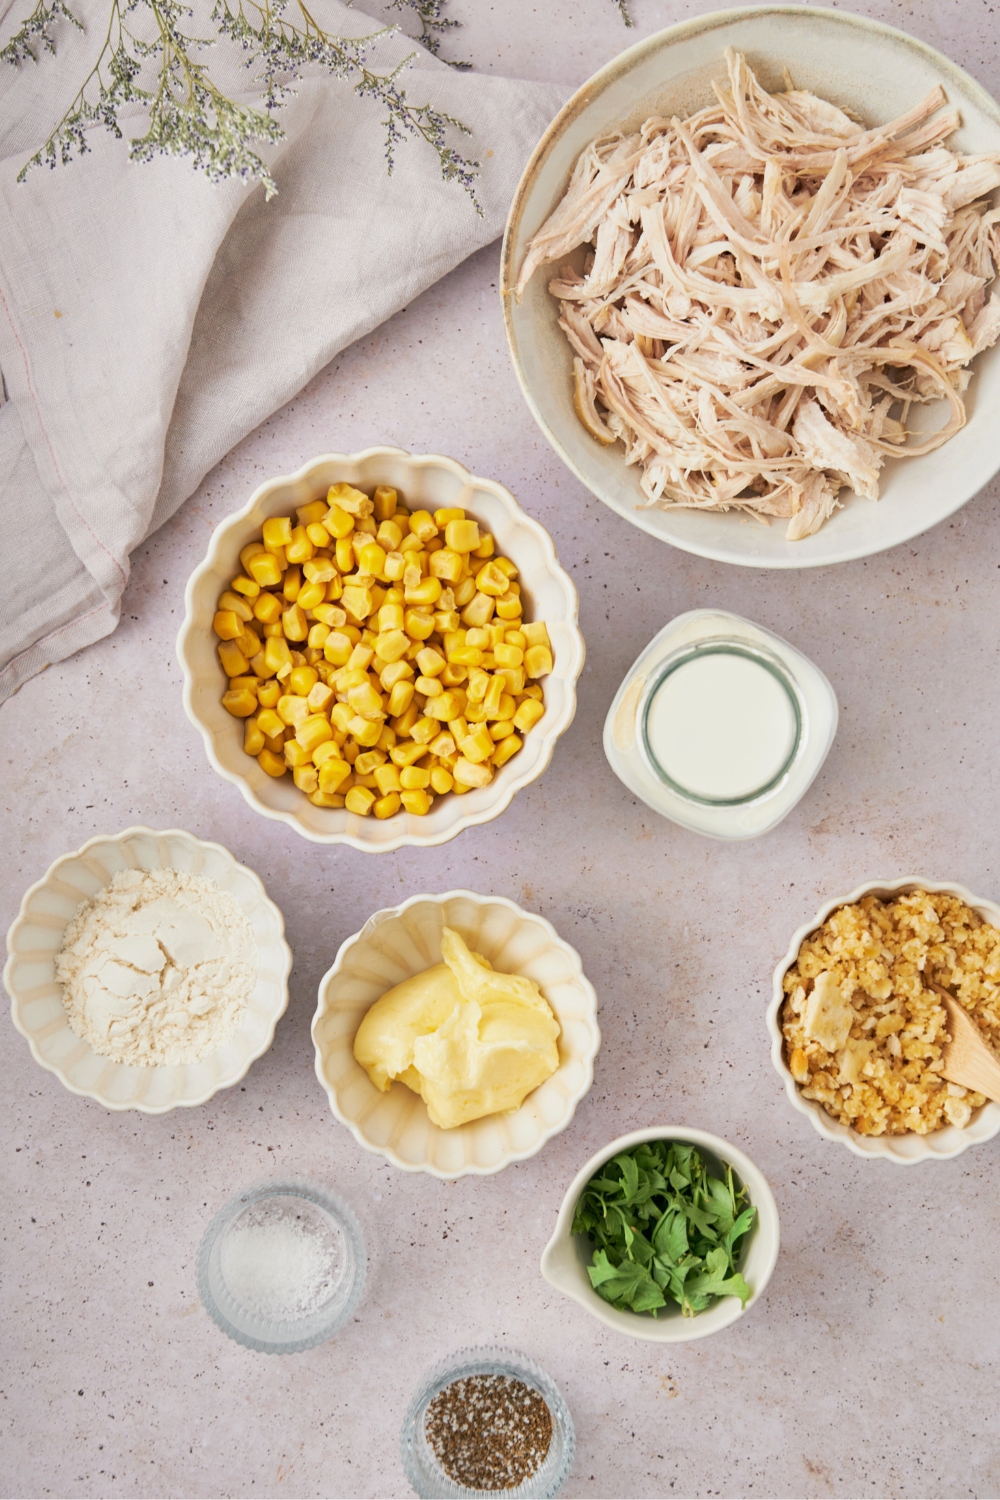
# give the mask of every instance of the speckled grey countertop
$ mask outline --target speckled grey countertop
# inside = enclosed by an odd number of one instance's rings
[[[534,427],[509,370],[496,293],[498,246],[481,253],[338,361],[221,463],[177,516],[137,553],[117,633],[32,681],[2,709],[3,925],[51,860],[93,835],[141,822],[219,840],[259,874],[285,914],[295,959],[291,1003],[271,1049],[239,1086],[200,1109],[155,1118],[107,1113],[38,1069],[8,1022],[3,1050],[2,1479],[5,1496],[404,1496],[397,1433],[421,1372],[453,1348],[505,1341],[537,1359],[562,1387],[579,1437],[568,1496],[761,1495],[996,1495],[1000,1490],[997,1142],[909,1170],[857,1160],[790,1109],[770,1064],[763,1017],[774,961],[820,902],[872,876],[923,873],[1000,894],[999,484],[918,541],[861,563],[784,575],[727,568],[670,550],[606,511],[563,469]],[[577,718],[546,773],[500,819],[441,848],[374,857],[310,844],[258,817],[212,771],[182,709],[174,643],[185,582],[215,526],[265,476],[289,471],[317,452],[385,442],[453,456],[505,484],[549,529],[579,588],[588,653]],[[398,897],[457,886],[504,894],[545,915],[579,951],[600,998],[604,1039],[593,1088],[570,1127],[537,1156],[494,1177],[450,1183],[400,1172],[361,1150],[332,1116],[313,1072],[309,1027],[317,982],[344,937]],[[784,824],[759,842],[726,847],[680,831],[636,804],[607,768],[599,741],[604,714],[627,665],[670,616],[704,604],[732,609],[791,639],[825,670],[841,702],[840,733],[816,784]],[[623,1131],[661,1122],[703,1126],[741,1145],[770,1178],[782,1216],[782,1254],[766,1297],[718,1338],[672,1349],[619,1340],[545,1285],[536,1266],[568,1181],[591,1153]],[[224,1339],[200,1307],[193,1278],[201,1230],[236,1187],[280,1172],[317,1176],[352,1202],[372,1245],[372,1278],[354,1324],[330,1344],[286,1360],[253,1354]],[[578,82],[634,37],[712,6],[633,0],[637,32],[626,34],[607,0],[453,0],[466,26],[454,46],[482,68]],[[990,88],[1000,73],[1000,13],[979,0],[858,0],[854,8],[901,25],[951,54]]]

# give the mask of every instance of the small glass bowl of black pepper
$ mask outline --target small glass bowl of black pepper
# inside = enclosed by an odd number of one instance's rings
[[[457,1500],[461,1497],[508,1497],[522,1499],[558,1496],[569,1474],[576,1446],[572,1418],[556,1385],[542,1369],[525,1355],[498,1346],[464,1348],[431,1369],[409,1406],[401,1434],[402,1461],[409,1482],[421,1500]]]

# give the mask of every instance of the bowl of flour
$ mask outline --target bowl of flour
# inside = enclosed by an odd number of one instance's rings
[[[93,838],[77,852],[63,856],[27,893],[7,939],[9,957],[3,974],[15,1026],[26,1037],[37,1062],[73,1092],[95,1098],[106,1107],[155,1113],[206,1102],[217,1090],[237,1083],[269,1045],[288,1001],[287,978],[292,963],[281,914],[254,873],[239,864],[226,849],[182,831],[130,828],[118,836]]]

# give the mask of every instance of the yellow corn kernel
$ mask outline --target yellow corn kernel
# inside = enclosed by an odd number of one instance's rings
[[[466,710],[466,715],[470,724],[478,725],[487,723],[489,716],[483,702],[481,701],[477,703],[468,702]]]
[[[465,712],[466,698],[464,692],[460,689],[450,689],[435,697],[426,701],[424,712],[427,716],[442,722],[449,722]]]
[[[283,757],[284,743],[284,731],[281,736],[275,737],[265,736],[265,747],[273,753]]]
[[[430,785],[430,770],[414,766],[406,766],[399,773],[400,784],[403,790],[424,790]]]
[[[334,690],[328,684],[318,680],[308,693],[307,699],[310,709],[315,713],[328,713],[334,699]],[[307,669],[295,669],[301,671]]]
[[[313,763],[319,768],[326,760],[338,758],[340,754],[340,748],[337,738],[337,732],[335,731],[333,737],[317,746],[312,755]]]
[[[456,608],[461,609],[467,605],[476,593],[474,577],[463,577],[453,590]]]
[[[328,626],[331,631],[344,625],[346,621],[346,612],[336,604],[326,603],[316,607],[313,611],[316,620]]]
[[[389,716],[394,720],[404,714],[411,707],[415,689],[413,681],[399,680],[391,689],[387,711]]]
[[[222,697],[222,703],[225,709],[234,717],[245,718],[256,712],[258,706],[256,694],[247,687],[228,690]]]
[[[348,726],[354,716],[354,712],[346,702],[340,702],[333,705],[330,712],[331,723],[336,733],[346,734]]]
[[[385,753],[376,747],[359,754],[354,764],[355,774],[369,776],[379,767],[385,763],[386,758]]]
[[[476,585],[479,592],[498,598],[502,596],[508,592],[508,580],[505,574],[497,566],[495,562],[489,561],[476,574]]]
[[[417,692],[427,697],[434,697],[442,694],[444,690],[442,685],[437,678],[431,678],[420,676],[415,680],[415,688]]]
[[[383,571],[383,576],[391,581],[398,581],[403,578],[406,567],[406,560],[404,554],[400,551],[389,551]]]
[[[448,650],[448,664],[473,668],[481,666],[483,659],[483,653],[480,648],[463,644],[459,646],[455,646]]]
[[[433,802],[433,797],[424,789],[404,790],[400,796],[400,800],[406,811],[418,816],[424,816],[429,812]]]
[[[433,768],[430,774],[430,787],[436,793],[442,795],[452,790],[454,786],[454,779],[448,770],[442,766]]]
[[[445,667],[440,679],[444,687],[455,687],[465,682],[469,675],[469,670],[465,665],[449,663]]]
[[[318,519],[305,525],[305,531],[307,539],[318,549],[325,549],[330,545],[331,535]]]
[[[285,775],[287,767],[283,758],[265,747],[256,758],[258,763],[267,774],[276,779]]]
[[[265,553],[267,549],[263,542],[259,538],[245,545],[240,551],[239,556],[240,563],[243,568],[247,570],[251,558]]]
[[[529,730],[544,714],[544,706],[542,702],[532,698],[526,698],[518,706],[513,717],[514,726],[523,733]]]
[[[522,665],[524,658],[524,651],[519,647],[505,643],[499,643],[493,647],[495,660],[498,666],[516,668]]]
[[[353,530],[348,536],[337,538],[334,554],[336,565],[341,574],[348,574],[353,573],[356,562],[354,547],[354,534]]]
[[[302,610],[296,602],[283,612],[281,623],[286,639],[292,641],[304,641],[308,634],[308,623]]]
[[[481,538],[477,522],[467,519],[449,521],[445,529],[446,546],[453,551],[465,554],[469,553],[480,544]]]
[[[419,510],[412,513],[408,522],[410,533],[422,543],[438,535],[438,529],[431,514],[425,510]]]
[[[376,800],[375,796],[369,789],[359,786],[352,786],[345,796],[345,806],[348,811],[366,817],[370,812]]]
[[[243,633],[244,621],[232,610],[219,610],[213,617],[213,630],[220,639],[227,641],[237,641]]]
[[[377,653],[383,662],[390,664],[397,662],[404,656],[409,649],[411,642],[410,636],[402,629],[391,629],[378,635],[376,648]],[[390,606],[394,611],[398,606]]]
[[[334,756],[323,761],[318,768],[318,782],[320,790],[329,793],[334,793],[351,774],[351,767],[346,761]]]
[[[285,548],[286,557],[289,564],[301,564],[315,555],[316,548],[308,536],[305,527],[301,525],[293,529],[290,540]]]
[[[434,605],[438,600],[442,592],[442,585],[439,579],[433,576],[423,577],[414,585],[406,585],[405,590],[405,599],[408,604],[423,606]],[[404,586],[406,581],[404,576]]]
[[[276,596],[267,592],[261,592],[253,603],[253,614],[257,621],[264,625],[273,624],[280,619],[282,612],[282,604]]]
[[[237,575],[231,582],[230,589],[250,599],[255,599],[260,591],[260,586],[255,579],[242,575]]]
[[[553,660],[550,648],[545,645],[528,645],[525,655],[524,667],[527,677],[536,678],[552,673],[553,668]]]
[[[453,735],[448,731],[440,731],[430,743],[428,747],[432,754],[441,759],[456,754],[456,745]]]
[[[228,641],[222,641],[217,648],[219,658],[227,678],[244,675],[247,673],[248,663],[236,644]]]
[[[311,715],[307,699],[299,695],[285,693],[278,701],[276,713],[284,725],[295,727]]]
[[[448,634],[458,632],[462,629],[460,618],[457,611],[453,609],[447,610],[442,609],[434,612],[434,618],[436,629],[443,637]]]
[[[326,596],[326,583],[310,582],[303,585],[299,593],[295,607],[304,612],[311,611],[318,605],[324,603]]]
[[[404,611],[401,604],[393,602],[387,602],[382,605],[378,612],[378,625],[380,635],[388,635],[394,632],[402,632],[404,620]],[[390,658],[383,658],[390,661]]]
[[[495,611],[500,620],[507,621],[519,620],[522,614],[522,605],[519,597],[511,592],[496,600]]]
[[[525,678],[523,667],[506,667],[498,666],[494,673],[503,678],[506,685],[506,691],[517,698],[524,690]]]
[[[520,626],[520,633],[524,635],[526,645],[544,645],[552,648],[546,625],[544,621],[535,622],[526,622]]]
[[[348,702],[357,714],[366,719],[384,718],[384,708],[381,694],[372,686],[370,681],[366,679],[365,683],[349,688],[348,693]]]
[[[265,747],[265,737],[255,717],[247,717],[245,721],[243,749],[246,754],[255,758]]]
[[[377,785],[375,782],[373,774],[362,774],[357,771],[357,764],[355,761],[355,766],[354,775],[352,779],[352,785],[365,788],[373,792],[377,792]]]
[[[359,641],[353,648],[347,664],[347,671],[367,671],[373,659],[373,648]]]
[[[536,683],[531,683],[524,687],[522,697],[534,698],[540,701],[543,699],[543,689]]]
[[[318,680],[318,674],[314,668],[306,666],[300,666],[293,670],[288,679],[288,688],[291,694],[306,698]]]
[[[251,627],[240,622],[241,626],[241,632],[236,642],[239,650],[248,660],[261,649],[261,641],[257,634]]]
[[[434,633],[434,623],[432,615],[416,609],[411,609],[406,612],[405,619],[405,631],[412,639],[421,641],[426,640]]]
[[[514,725],[512,719],[496,720],[487,726],[489,735],[494,742],[504,739],[514,733]]]
[[[310,802],[317,806],[327,808],[340,808],[344,806],[344,798],[338,795],[326,793],[321,788],[309,795]]]
[[[492,719],[502,717],[498,712],[505,685],[504,680],[500,677],[495,675],[490,677],[486,692],[482,701],[487,717]]]
[[[353,516],[358,517],[371,516],[373,509],[373,503],[364,492],[345,482],[341,482],[331,486],[326,497],[330,505],[336,504]]]
[[[401,714],[392,717],[391,726],[398,738],[408,738],[413,726],[421,717],[421,711],[415,701],[411,701]]]
[[[338,540],[350,536],[354,529],[354,520],[340,505],[334,504],[327,509],[321,520],[324,529],[330,536]]]
[[[323,499],[318,499],[296,508],[296,516],[300,524],[306,527],[310,524],[321,520],[328,507],[327,503]]]
[[[311,753],[299,743],[297,739],[293,738],[285,741],[283,747],[284,757],[288,766],[293,769],[311,763]]]
[[[493,616],[497,601],[490,596],[477,591],[461,612],[461,619],[468,627],[485,626]]]
[[[418,651],[416,659],[421,675],[425,677],[438,677],[447,664],[445,658],[434,647],[426,646]]]
[[[387,555],[398,550],[403,538],[403,531],[399,522],[392,520],[385,520],[379,525],[376,535],[376,541]]]
[[[366,574],[377,577],[383,573],[386,560],[386,551],[375,541],[370,541],[363,544],[358,550],[359,568]]]
[[[330,627],[323,623],[317,622],[310,627],[307,639],[309,648],[319,651],[321,655],[327,639],[331,633]]]
[[[410,731],[410,737],[417,743],[428,745],[440,732],[438,720],[426,715],[417,719]]]
[[[296,740],[308,754],[310,759],[320,744],[333,739],[333,730],[328,719],[320,713],[309,716],[296,727]]]
[[[495,543],[493,535],[489,533],[481,534],[480,544],[473,551],[471,555],[478,559],[487,559],[492,557],[495,549]]]
[[[493,756],[492,762],[495,769],[499,769],[508,760],[521,748],[523,742],[516,734],[511,733],[497,743]]]
[[[373,510],[376,519],[383,522],[393,517],[396,512],[398,499],[397,491],[389,486],[377,486],[372,496]]]
[[[282,694],[282,686],[276,681],[272,680],[265,683],[260,683],[258,687],[258,701],[262,708],[273,709]]]
[[[492,768],[486,763],[478,763],[470,762],[466,757],[460,757],[455,764],[452,771],[456,789],[461,786],[466,790],[487,785],[492,779]]]
[[[382,719],[369,719],[356,714],[351,720],[348,726],[348,731],[354,738],[358,745],[364,748],[371,748],[376,745],[381,733]]]
[[[494,753],[494,743],[484,726],[479,726],[474,732],[460,742],[458,748],[465,759],[474,763],[480,763],[485,761]]]
[[[528,643],[522,629],[507,627],[504,633],[504,642],[508,645],[520,648],[523,652]]]
[[[371,592],[368,586],[360,586],[352,583],[345,586],[342,598],[342,603],[348,615],[358,622],[364,622],[372,612],[373,600]]]
[[[345,666],[353,650],[353,644],[348,636],[341,631],[333,631],[326,639],[323,649],[325,660],[335,666],[341,667]]]
[[[287,516],[278,516],[266,519],[263,524],[262,530],[264,546],[284,547],[291,540],[292,532],[291,518]]]
[[[395,745],[390,752],[390,761],[400,769],[411,765],[425,756],[427,752],[427,746],[411,742]]]
[[[244,597],[227,590],[220,595],[217,605],[218,611],[232,611],[244,623],[249,623],[253,617],[253,608]]]
[[[318,778],[316,770],[312,765],[307,764],[293,768],[293,781],[297,788],[305,793],[310,794],[318,790]]]
[[[399,792],[402,788],[399,769],[393,764],[385,763],[375,768],[373,772],[375,781],[380,793],[384,796],[394,792]]]
[[[302,575],[299,567],[295,566],[287,568],[282,579],[281,594],[288,605],[296,603],[302,584]]]
[[[249,559],[247,571],[261,588],[274,586],[281,582],[283,570],[277,558],[264,550]]]
[[[379,674],[381,684],[383,689],[389,693],[400,680],[412,680],[414,673],[412,667],[408,661],[400,660],[390,662],[382,668]]]
[[[495,713],[487,716],[491,719],[500,721],[512,719],[516,709],[515,698],[505,691],[501,697]]]
[[[274,711],[273,707],[267,707],[258,714],[257,722],[261,730],[266,736],[274,738],[282,735],[287,723]]]
[[[381,819],[389,818],[399,811],[401,804],[399,796],[394,790],[375,801],[373,805],[372,810],[376,818]]]

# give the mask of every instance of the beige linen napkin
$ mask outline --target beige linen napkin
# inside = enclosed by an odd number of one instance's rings
[[[528,154],[568,91],[558,86],[455,71],[398,34],[379,43],[378,72],[417,52],[402,82],[413,104],[430,103],[474,129],[454,144],[481,163],[479,219],[459,186],[441,183],[435,152],[418,140],[399,147],[394,176],[386,176],[381,106],[355,96],[348,82],[307,77],[280,117],[287,139],[265,153],[280,194],[265,204],[263,189],[232,182],[214,185],[182,159],[129,164],[126,144],[95,130],[89,154],[55,170],[33,170],[21,186],[16,173],[51,130],[101,45],[103,0],[73,0],[88,32],[61,27],[57,55],[15,70],[0,62],[0,367],[6,399],[0,407],[0,533],[4,563],[0,599],[0,701],[45,665],[64,658],[115,629],[132,549],[168,518],[231,447],[292,396],[344,346],[364,334],[501,232],[509,202]],[[329,31],[361,36],[380,24],[334,0],[321,0],[320,17]],[[230,91],[248,86],[218,48],[208,58]],[[15,5],[0,28],[0,46],[12,33],[24,7]]]

